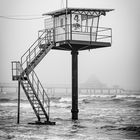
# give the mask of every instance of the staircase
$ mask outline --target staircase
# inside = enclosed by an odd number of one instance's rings
[[[50,124],[54,123],[49,121],[50,107],[50,100],[34,70],[34,69],[45,56],[52,48],[54,46],[53,37],[53,29],[46,29],[48,30],[43,30],[39,31],[39,36],[38,38],[29,49],[25,52],[21,58],[21,62],[17,61],[13,61],[12,64],[12,79],[20,81],[20,83],[29,101],[38,120],[36,123],[41,124]]]

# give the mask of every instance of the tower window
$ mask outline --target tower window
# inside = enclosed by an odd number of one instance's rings
[[[63,27],[64,26],[64,22],[62,17],[60,20],[60,26]]]

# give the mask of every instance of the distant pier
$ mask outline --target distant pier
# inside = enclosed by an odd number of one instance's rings
[[[122,88],[103,88],[87,87],[79,87],[78,90],[79,93],[82,94],[121,94],[127,92],[129,91],[127,91]],[[44,89],[45,87],[47,93],[50,95],[52,94],[53,95],[59,93],[65,93],[66,95],[70,93],[71,93],[71,87],[67,85],[68,86],[64,85],[50,85],[48,86],[44,86]],[[17,93],[18,91],[18,86],[14,84],[5,83],[1,83],[0,86],[0,91],[1,93],[8,92],[13,92]]]

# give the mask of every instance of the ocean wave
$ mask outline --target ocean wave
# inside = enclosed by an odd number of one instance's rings
[[[21,102],[27,102],[29,100],[27,99],[20,99]],[[17,99],[12,99],[9,101],[13,101],[17,102],[19,100]]]
[[[84,98],[82,102],[86,104],[90,103],[91,101],[92,100],[85,99]]]
[[[13,102],[7,102],[9,103],[3,102],[5,103],[0,103],[0,106],[7,107],[17,107],[18,106],[17,103]],[[20,106],[22,108],[31,108],[31,105],[28,103],[21,103]]]
[[[137,99],[135,98],[139,99],[140,97],[140,95],[116,95],[116,98],[134,98]]]
[[[17,103],[11,103],[7,102],[9,103],[3,102],[5,103],[0,103],[0,106],[9,107],[16,107],[17,105]]]
[[[140,99],[140,95],[89,95],[91,96],[87,95],[89,96],[82,96],[82,103],[89,104],[87,103],[91,103],[95,101],[107,101],[105,100],[110,101],[117,102],[121,102],[127,100],[125,101],[130,100],[135,100],[135,102]],[[139,106],[140,106],[140,103],[138,102],[137,101],[136,107]],[[84,97],[86,98],[83,98]]]
[[[56,101],[61,99],[61,97],[50,97],[50,100]]]
[[[51,102],[50,105],[52,107],[63,108],[67,108],[71,107],[71,105],[67,103],[61,103]]]
[[[140,109],[140,101],[137,101],[130,103],[129,106],[132,107]]]
[[[7,102],[12,101],[10,99],[6,98],[2,98],[1,97],[0,102]]]
[[[84,98],[92,98],[90,97],[95,98],[138,98],[139,100],[140,96],[140,95],[130,94],[132,95],[124,94],[117,94],[119,95],[115,94],[114,95],[106,94],[93,94],[91,95],[79,95],[79,97]]]
[[[63,97],[59,99],[59,102],[71,102],[71,98],[69,97]]]
[[[139,134],[140,137],[140,126],[136,126],[130,125],[132,126],[129,126],[118,128],[118,130],[127,131],[135,132],[135,133]]]
[[[10,134],[8,134],[5,132],[0,130],[0,138],[5,139],[11,139],[15,138],[15,136]]]
[[[1,97],[0,102],[17,102],[19,100],[17,98],[15,99],[3,98],[2,99]],[[20,99],[21,102],[27,101],[27,99]]]
[[[91,97],[100,98],[115,98],[117,96],[115,95],[102,95],[98,94],[100,95],[91,95]]]
[[[106,126],[101,126],[100,129],[102,129],[113,130],[117,127],[116,126],[110,125],[104,125]]]
[[[85,94],[87,95],[79,95],[80,98],[90,97],[92,95]]]
[[[63,99],[63,97],[61,101],[61,98],[59,102],[55,101],[51,101],[50,104],[51,107],[66,108],[67,108],[71,107],[70,103],[67,103],[68,100],[67,99]],[[12,100],[8,99],[0,99],[3,101],[0,102],[0,106],[9,107],[17,107],[18,103],[17,105],[17,99]],[[21,100],[20,107],[25,108],[31,108],[31,107],[30,103],[26,100]]]
[[[115,95],[111,95],[103,94],[105,95],[101,94],[94,94],[90,95],[80,95],[79,97],[86,99],[84,98],[88,99],[87,98],[91,99],[89,98],[96,98],[94,99],[101,98],[115,98],[117,96]]]

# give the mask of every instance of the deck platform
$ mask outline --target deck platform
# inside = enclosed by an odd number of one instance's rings
[[[70,40],[63,40],[65,41],[60,41],[55,43],[55,45],[52,49],[56,50],[60,50],[71,51],[73,47],[74,48],[78,50],[78,51],[87,50],[101,48],[107,47],[111,47],[111,43],[109,42],[92,42],[94,41],[90,42],[88,41]],[[43,44],[39,47],[42,48],[43,48],[47,45]]]

